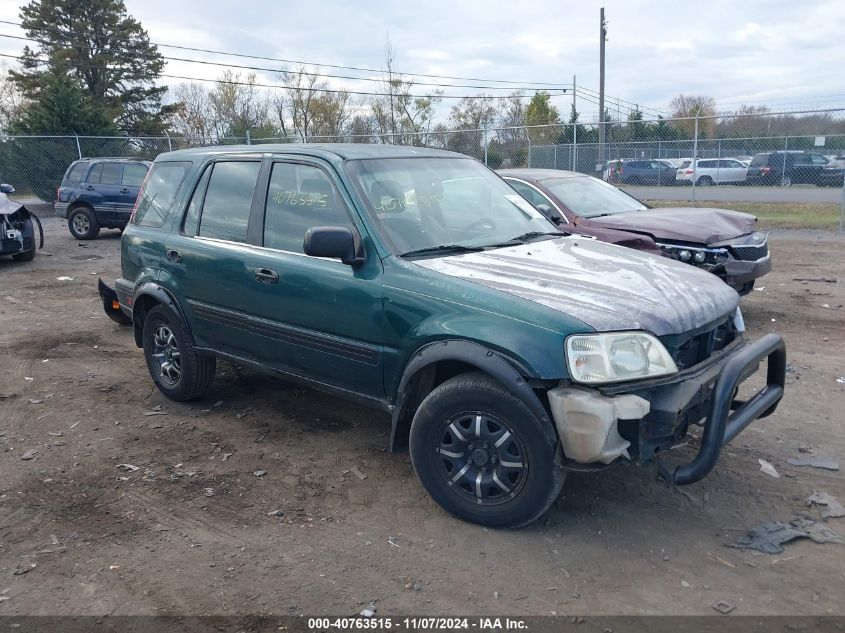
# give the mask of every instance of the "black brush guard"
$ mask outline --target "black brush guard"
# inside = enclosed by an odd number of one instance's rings
[[[728,360],[718,375],[712,391],[709,409],[698,454],[690,463],[676,467],[673,473],[663,463],[658,462],[660,477],[675,485],[684,485],[696,482],[707,476],[718,461],[722,447],[733,439],[756,419],[765,417],[774,412],[783,395],[786,370],[786,350],[784,341],[777,334],[769,334],[744,347]],[[746,401],[736,401],[734,397],[741,382],[753,372],[760,362],[767,359],[767,385]]]

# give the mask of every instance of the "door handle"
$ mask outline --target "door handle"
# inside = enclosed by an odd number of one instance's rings
[[[255,279],[260,282],[270,284],[276,284],[279,280],[279,274],[275,271],[269,269],[263,268],[255,268]]]
[[[92,185],[87,185],[86,184],[85,189],[91,191],[89,190],[94,190],[95,187]]]
[[[127,188],[122,188],[120,191],[120,193],[129,193],[129,189]]]
[[[182,261],[182,257],[181,253],[175,250],[168,250],[166,254],[166,260],[176,263],[180,263]]]

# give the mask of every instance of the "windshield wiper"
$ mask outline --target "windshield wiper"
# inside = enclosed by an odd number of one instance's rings
[[[550,236],[562,237],[568,235],[568,233],[561,231],[554,232],[532,231],[512,238],[503,242],[495,244],[487,245],[487,248],[494,248],[528,243],[541,237]]]
[[[446,245],[441,245],[413,250],[400,254],[401,257],[423,256],[435,254],[442,255],[452,253],[458,253],[479,252],[484,250],[484,247],[478,246],[470,246],[455,244],[450,244]]]

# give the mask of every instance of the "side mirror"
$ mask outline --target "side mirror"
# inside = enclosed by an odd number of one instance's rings
[[[562,216],[556,211],[550,207],[550,205],[542,203],[535,206],[545,216],[550,220],[556,224],[560,224],[563,220]]]
[[[13,186],[9,184],[0,184],[0,193],[9,194],[14,192],[15,190]]]
[[[303,247],[306,255],[336,259],[340,259],[342,263],[353,266],[365,262],[365,257],[358,257],[355,237],[352,231],[346,227],[328,226],[330,227],[312,227],[308,229],[305,235]]]

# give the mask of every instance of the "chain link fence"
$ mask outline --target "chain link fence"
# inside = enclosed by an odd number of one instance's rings
[[[771,192],[791,187],[806,189],[826,187],[843,189],[842,197],[829,190],[825,200],[841,202],[845,216],[845,108],[783,113],[766,112],[671,119],[631,120],[533,126],[417,131],[392,134],[317,136],[305,137],[306,142],[385,143],[445,149],[472,156],[494,169],[523,167],[568,170],[594,175],[614,184],[629,187],[649,187],[648,198],[659,199],[664,195],[680,200],[677,188],[671,195],[669,187],[689,186],[687,199],[694,200],[696,188],[715,186],[768,187]],[[255,144],[299,142],[304,139],[287,136],[255,138],[245,137],[217,138],[152,137],[14,136],[0,137],[0,180],[14,185],[19,196],[32,196],[51,202],[67,167],[80,157],[132,157],[152,160],[162,152],[185,148],[226,144]]]

